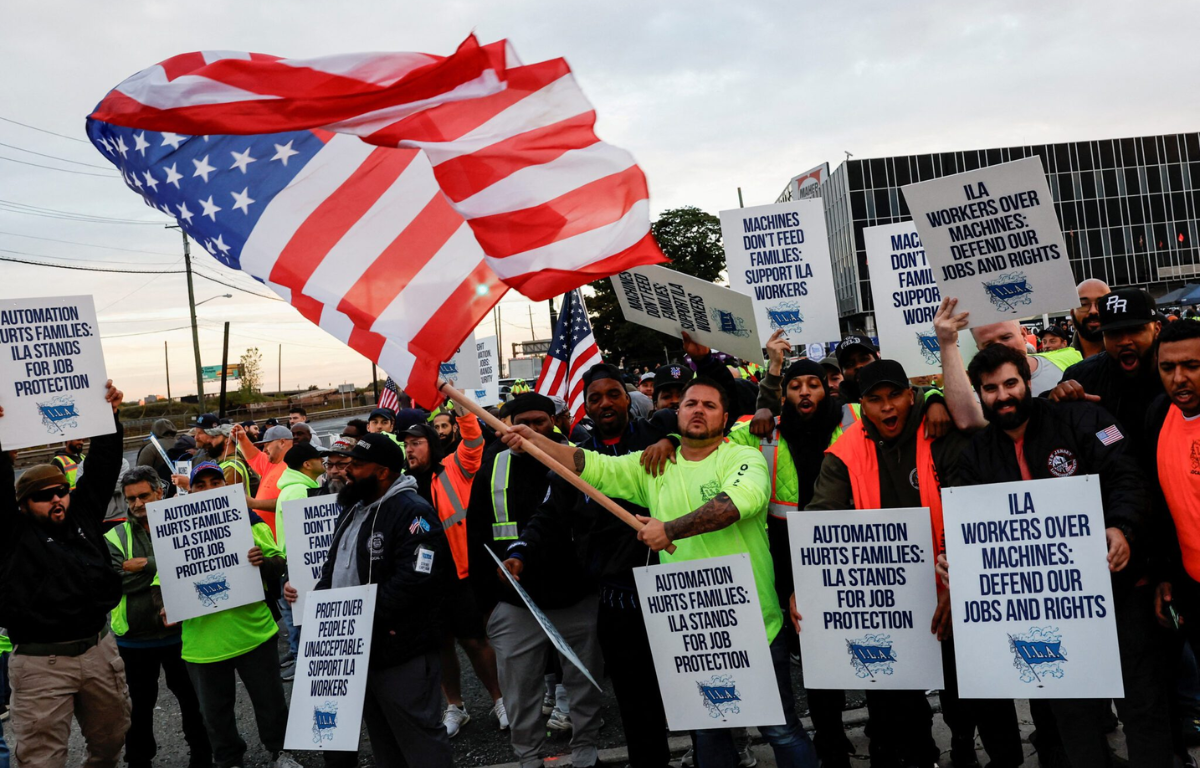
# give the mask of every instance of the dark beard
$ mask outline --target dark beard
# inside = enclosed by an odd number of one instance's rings
[[[991,407],[981,405],[985,417],[990,423],[1003,430],[1011,430],[1021,426],[1028,420],[1032,405],[1032,395],[1027,391],[1024,398],[1015,402],[1016,406],[1015,411],[1001,416],[996,414],[996,410],[1003,406],[1010,404],[1015,401],[1011,398],[998,401]]]
[[[358,503],[374,499],[379,491],[379,480],[373,475],[365,479],[347,483],[338,494],[338,502],[343,509],[350,509]]]
[[[453,451],[456,437],[452,434],[451,434],[446,436],[439,436],[438,440],[441,450],[441,454],[444,456],[449,456]]]
[[[1076,331],[1081,338],[1091,343],[1099,343],[1103,341],[1103,333],[1097,328],[1094,332],[1086,328],[1087,315],[1081,320],[1077,318],[1072,313],[1072,320]]]
[[[779,432],[787,442],[799,481],[799,505],[801,509],[812,499],[815,482],[824,458],[824,453],[834,430],[841,421],[841,410],[827,389],[825,398],[820,402],[812,415],[805,418],[790,404],[785,402],[779,425]]]

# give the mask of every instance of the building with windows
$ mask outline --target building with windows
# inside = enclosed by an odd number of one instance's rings
[[[1143,137],[960,151],[868,159],[847,158],[819,187],[824,202],[839,313],[845,329],[873,330],[872,299],[868,283],[870,277],[862,232],[865,228],[911,219],[900,188],[905,185],[1036,155],[1042,159],[1076,280],[1096,277],[1113,286],[1140,286],[1157,296],[1200,276],[1197,221],[1200,204],[1200,132]],[[791,200],[794,183],[778,199]]]

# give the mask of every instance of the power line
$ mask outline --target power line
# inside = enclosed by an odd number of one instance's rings
[[[197,270],[193,269],[193,274],[197,276],[253,296],[264,299],[280,302],[284,302],[284,300],[278,297],[261,294],[222,280],[207,275],[202,273]]]
[[[16,159],[0,155],[0,160],[11,162],[33,167],[52,170],[79,175],[107,178],[120,178],[119,174],[103,173],[95,173],[58,168],[51,166]]]
[[[165,256],[174,256],[175,254],[168,252],[160,252],[126,248],[113,246],[99,245],[74,241],[34,236],[5,231],[0,231],[0,235],[6,235],[38,240],[109,250]]]
[[[172,328],[123,334],[109,335],[101,334],[101,340],[119,338],[147,335],[171,332],[186,329],[191,329],[189,325]]]
[[[83,166],[103,170],[113,171],[113,166],[107,166],[88,163],[73,160],[56,155],[49,154],[27,149],[19,146],[0,142],[0,146],[51,159],[55,159],[64,162]]]
[[[134,266],[171,266],[177,264],[181,257],[171,261],[156,262],[136,261],[113,261],[94,259],[81,259],[32,253],[12,249],[0,248],[0,252],[35,258],[42,258],[54,260],[92,264],[114,264]]]
[[[21,210],[60,215],[126,223],[145,224],[161,225],[161,221],[150,222],[119,217],[114,217],[97,214],[93,214],[32,205],[13,201],[0,199],[0,204],[12,207]]]
[[[57,220],[73,221],[87,223],[161,226],[161,221],[144,221],[109,219],[97,217],[88,217],[39,212],[35,210],[27,210],[19,208],[11,208],[4,205],[0,201],[0,211],[22,214]]]
[[[41,262],[7,256],[0,256],[0,261],[4,261],[29,265],[71,270],[133,274],[183,274],[186,270],[163,270],[129,269],[98,267],[89,267]],[[9,253],[21,253],[1,248],[0,252]]]
[[[36,131],[85,144],[89,144],[90,142],[76,137],[59,133],[17,121],[6,117],[0,116],[0,120]]]

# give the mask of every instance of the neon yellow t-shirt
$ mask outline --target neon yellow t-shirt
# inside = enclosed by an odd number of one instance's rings
[[[759,451],[751,447],[726,442],[701,462],[692,462],[683,458],[681,450],[677,450],[677,463],[668,463],[665,472],[655,479],[640,466],[640,452],[617,457],[587,451],[582,478],[604,493],[626,499],[648,509],[653,518],[666,522],[687,515],[724,491],[740,512],[739,521],[723,529],[675,541],[676,554],[660,553],[662,563],[693,560],[737,554],[749,554],[768,641],[773,641],[782,626],[782,615],[775,592],[773,563],[769,548],[765,514],[769,498],[770,484],[766,462]]]
[[[226,660],[246,653],[276,636],[278,627],[265,601],[254,603],[182,621],[182,657],[185,661],[195,663],[212,663]],[[264,522],[258,522],[251,527],[256,546],[261,548],[265,557],[281,556],[270,529]]]
[[[10,639],[6,635],[0,634],[0,654],[5,653],[11,653],[13,647]]]

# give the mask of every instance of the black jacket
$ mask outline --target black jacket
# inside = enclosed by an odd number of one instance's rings
[[[1175,523],[1162,490],[1158,465],[1158,447],[1161,431],[1172,403],[1165,393],[1152,403],[1148,410],[1145,424],[1146,446],[1144,451],[1147,485],[1150,496],[1150,510],[1145,527],[1145,535],[1149,574],[1154,583],[1161,581],[1170,581],[1176,584],[1187,584],[1193,581],[1184,568]],[[1179,450],[1190,450],[1189,446]]]
[[[590,582],[630,591],[634,590],[633,568],[657,564],[659,558],[637,539],[637,532],[560,477],[554,476],[551,482],[550,495],[522,531],[519,539],[508,547],[508,556],[519,556],[528,567],[560,552],[571,552]],[[648,419],[634,419],[627,426],[616,444],[607,445],[595,434],[578,447],[607,455],[619,456],[643,450],[677,430],[677,414],[664,408]],[[614,500],[631,514],[649,516],[649,510],[621,499]]]
[[[123,428],[118,420],[115,433],[93,437],[81,476],[72,494],[63,526],[38,522],[21,511],[16,500],[14,467],[7,453],[0,453],[0,626],[6,627],[13,642],[64,642],[93,636],[103,629],[109,612],[119,603],[122,593],[121,577],[112,570],[101,525],[122,466]]]
[[[456,571],[450,550],[437,514],[429,504],[417,495],[414,480],[403,475],[368,512],[359,530],[356,547],[356,562],[360,584],[375,583],[378,587],[370,664],[377,668],[391,667],[439,647],[443,637],[445,605]],[[356,505],[339,516],[327,558],[316,589],[330,589],[340,543],[347,524],[361,505]],[[426,573],[417,570],[419,548],[433,551],[432,572]]]
[[[1125,375],[1117,361],[1104,351],[1069,367],[1064,371],[1062,380],[1076,380],[1088,394],[1097,395],[1101,398],[1100,405],[1121,425],[1127,436],[1129,445],[1124,449],[1139,462],[1145,462],[1144,448],[1146,444],[1144,429],[1149,406],[1164,391],[1160,376],[1153,365],[1143,365],[1138,374],[1132,377]]]
[[[1034,397],[1024,439],[1025,460],[1033,480],[1091,474],[1099,475],[1105,526],[1122,528],[1130,544],[1134,562],[1144,561],[1146,548],[1141,540],[1148,507],[1148,498],[1137,463],[1129,452],[1127,437],[1106,446],[1096,434],[1117,423],[1105,409],[1088,402],[1054,402]],[[1013,442],[1003,430],[990,425],[974,435],[959,464],[959,485],[970,485],[1018,481],[1022,480]],[[1130,574],[1143,570],[1140,566],[1124,568],[1123,573]]]

